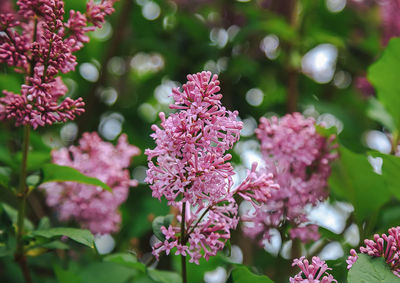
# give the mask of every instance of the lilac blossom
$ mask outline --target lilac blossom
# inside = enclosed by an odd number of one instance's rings
[[[380,12],[382,20],[383,37],[382,40],[385,47],[389,41],[392,37],[396,37],[400,36],[400,21],[398,17],[400,10],[400,2],[397,0],[379,0],[380,8]]]
[[[331,270],[325,262],[318,257],[314,255],[311,264],[304,256],[298,259],[294,259],[292,266],[297,266],[302,270],[293,277],[290,277],[290,283],[294,283],[298,282],[305,283],[326,283],[337,282],[332,275],[326,271]]]
[[[272,172],[276,181],[280,185],[280,190],[272,191],[271,197],[267,203],[258,207],[254,211],[250,210],[241,217],[246,222],[243,228],[244,232],[250,237],[260,239],[260,244],[270,239],[270,229],[280,227],[285,224],[290,224],[291,229],[289,234],[292,239],[297,238],[304,242],[319,239],[318,226],[309,223],[306,211],[306,206],[314,206],[328,197],[327,180],[330,174],[330,163],[337,157],[337,153],[332,150],[336,147],[333,143],[335,136],[328,138],[323,137],[317,132],[315,119],[311,118],[306,118],[299,113],[286,114],[281,120],[275,116],[269,119],[262,117],[256,133],[258,138],[261,142],[261,151],[266,164],[265,170]]]
[[[177,226],[162,227],[162,232],[165,236],[165,242],[160,242],[153,246],[153,254],[158,258],[161,252],[170,253],[171,249],[176,247],[176,254],[189,255],[190,261],[198,264],[201,257],[207,259],[215,254],[224,247],[225,243],[230,237],[230,230],[235,228],[238,223],[238,206],[234,198],[236,194],[256,205],[266,202],[270,196],[271,190],[279,188],[274,182],[271,174],[259,174],[256,170],[256,163],[251,169],[247,178],[237,188],[233,189],[233,167],[228,161],[233,157],[225,151],[232,148],[235,142],[239,139],[242,123],[237,120],[238,111],[230,112],[221,105],[221,97],[219,83],[217,75],[213,75],[209,72],[203,72],[188,76],[188,82],[182,86],[182,91],[175,89],[171,92],[176,103],[169,107],[179,110],[166,118],[164,113],[160,113],[161,128],[153,124],[153,132],[152,136],[156,143],[156,147],[145,151],[149,161],[146,182],[150,184],[153,196],[159,199],[163,197],[167,199],[168,204],[178,209],[180,213],[177,217]]]
[[[92,133],[84,133],[79,142],[79,146],[72,146],[51,152],[55,164],[72,167],[89,176],[98,178],[109,186],[112,190],[112,192],[90,185],[72,182],[50,183],[44,184],[40,187],[46,192],[46,200],[48,205],[56,210],[61,221],[73,220],[79,223],[81,227],[89,229],[95,234],[104,234],[118,231],[119,225],[121,221],[121,217],[118,211],[118,206],[127,199],[129,188],[138,184],[136,180],[130,179],[130,175],[127,169],[130,165],[132,157],[138,155],[140,152],[138,148],[128,144],[126,135],[121,135],[116,146],[112,145],[111,143],[102,141],[96,132]]]
[[[13,8],[12,5],[13,7],[11,0],[4,0],[0,1],[0,14],[7,13],[11,13],[13,12]]]
[[[354,83],[356,89],[358,89],[365,99],[366,98],[376,95],[375,94],[375,89],[365,76],[359,76],[355,78]]]
[[[0,31],[4,33],[0,38],[0,62],[15,68],[15,72],[22,73],[25,77],[25,82],[22,86],[19,94],[8,91],[3,91],[4,97],[0,97],[0,119],[14,119],[17,126],[24,125],[30,125],[34,128],[57,122],[63,122],[73,119],[84,112],[82,98],[74,99],[62,97],[68,92],[59,75],[67,73],[74,70],[77,63],[74,53],[83,47],[83,44],[90,40],[86,33],[100,26],[106,16],[113,12],[113,0],[103,0],[97,5],[92,0],[88,2],[85,14],[71,10],[68,20],[64,20],[64,2],[60,0],[17,0],[18,9],[18,14],[3,9],[0,15]]]
[[[395,275],[400,278],[400,226],[396,226],[398,227],[393,227],[388,230],[388,234],[383,234],[381,235],[375,234],[373,240],[367,239],[363,240],[365,245],[360,247],[360,252],[364,254],[368,255],[372,257],[383,257],[389,266],[393,273]],[[358,256],[356,251],[353,249],[350,251],[350,255],[346,261],[348,265],[347,268],[351,269],[352,265],[358,260]]]

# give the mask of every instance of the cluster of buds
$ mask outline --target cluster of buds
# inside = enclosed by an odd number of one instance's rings
[[[332,275],[326,271],[332,270],[325,262],[318,257],[314,255],[311,264],[304,256],[298,259],[294,259],[292,266],[297,266],[302,270],[293,277],[290,277],[290,283],[328,283],[337,282]]]
[[[375,234],[373,240],[367,239],[363,240],[365,245],[360,247],[360,252],[364,254],[368,255],[372,257],[383,257],[389,266],[393,273],[395,275],[400,278],[400,226],[388,229],[388,235],[384,234],[381,235]],[[346,261],[348,265],[347,268],[350,269],[354,263],[358,260],[358,256],[356,251],[353,248],[350,252],[350,255]]]
[[[87,4],[87,8],[84,14],[74,10],[70,11],[68,20],[64,20],[64,2],[60,0],[18,0],[17,4],[19,8],[18,13],[6,12],[0,14],[0,33],[0,63],[5,63],[14,68],[16,72],[22,73],[25,77],[25,82],[21,88],[21,93],[17,94],[4,90],[4,97],[0,97],[0,120],[14,119],[17,126],[22,125],[30,125],[35,128],[56,122],[63,122],[74,119],[78,115],[84,112],[82,97],[75,100],[68,97],[62,98],[67,93],[67,88],[58,75],[67,73],[74,70],[77,63],[73,53],[82,48],[84,43],[89,41],[88,32],[100,26],[104,21],[104,17],[115,11],[112,7],[114,0],[104,0],[97,4],[91,0]]]

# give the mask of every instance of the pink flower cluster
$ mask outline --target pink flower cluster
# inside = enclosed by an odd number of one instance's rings
[[[368,255],[372,257],[383,257],[392,270],[393,274],[400,278],[400,226],[388,229],[388,234],[390,235],[383,234],[380,236],[377,234],[374,235],[374,240],[365,239],[364,242],[365,246],[360,247],[360,252]],[[358,256],[355,250],[353,248],[350,252],[350,255],[346,261],[348,265],[347,268],[350,269],[354,263],[358,260]]]
[[[35,128],[56,122],[63,122],[74,119],[78,115],[84,112],[82,97],[75,100],[68,97],[59,102],[62,97],[66,94],[67,90],[60,77],[56,77],[61,73],[67,73],[75,69],[77,62],[73,53],[82,48],[89,39],[86,33],[100,27],[105,17],[113,12],[112,7],[114,0],[102,1],[97,5],[91,0],[87,3],[87,9],[85,15],[71,9],[68,20],[64,21],[64,2],[60,0],[18,0],[17,4],[19,8],[18,14],[12,13],[0,13],[0,31],[4,33],[0,38],[0,63],[5,63],[15,68],[16,72],[24,74],[26,83],[22,85],[20,95],[7,91],[3,91],[4,97],[0,98],[0,119],[14,119],[17,125],[30,125]],[[88,26],[89,22],[93,26]]]
[[[13,10],[12,4],[11,0],[3,0],[1,1],[0,2],[0,13],[11,13]]]
[[[237,213],[238,207],[234,199],[235,194],[255,203],[264,203],[269,198],[271,190],[278,187],[272,180],[272,175],[258,174],[254,165],[244,183],[232,190],[233,182],[232,177],[234,173],[232,165],[228,162],[232,156],[226,153],[239,138],[243,123],[237,121],[237,111],[233,112],[226,110],[221,104],[221,97],[219,83],[217,75],[213,75],[209,72],[203,72],[188,76],[188,82],[182,86],[183,90],[174,89],[172,94],[175,101],[171,108],[180,110],[166,118],[164,113],[160,113],[161,123],[161,128],[155,125],[151,128],[156,132],[151,135],[156,142],[156,146],[154,150],[147,149],[145,153],[149,161],[146,182],[150,184],[153,196],[159,199],[165,197],[170,205],[180,210],[181,215],[176,218],[181,225],[164,227],[162,231],[165,236],[165,241],[157,244],[153,247],[153,253],[157,258],[163,250],[168,254],[172,248],[177,247],[176,254],[189,255],[191,262],[197,263],[201,257],[208,259],[224,247],[226,240],[230,238],[230,229],[234,229],[237,225],[238,221]],[[151,161],[155,158],[156,162]]]
[[[305,283],[326,283],[337,282],[332,275],[327,272],[327,270],[332,270],[325,262],[318,257],[314,256],[311,263],[303,256],[299,259],[294,259],[292,266],[297,266],[302,270],[298,274],[290,278],[290,283],[294,283],[298,282]]]
[[[398,15],[400,11],[400,2],[397,0],[382,0],[378,2],[380,5],[383,31],[383,44],[386,45],[392,37],[396,37],[400,36],[400,21]]]
[[[261,118],[259,127],[256,131],[257,136],[261,143],[261,151],[266,164],[265,170],[273,173],[276,181],[280,185],[280,190],[272,191],[268,203],[257,207],[255,211],[249,211],[241,218],[249,224],[244,226],[244,232],[251,238],[261,237],[260,243],[270,238],[269,232],[271,228],[278,228],[287,223],[291,225],[290,235],[292,239],[297,238],[304,242],[319,239],[318,229],[317,225],[309,224],[305,209],[307,205],[315,206],[321,201],[327,198],[328,194],[326,187],[328,178],[330,174],[330,163],[337,157],[337,153],[333,152],[335,135],[327,139],[319,134],[316,129],[316,121],[312,118],[306,118],[299,113],[286,114],[283,118],[272,117],[271,119]]]
[[[128,144],[126,135],[121,135],[116,146],[112,145],[111,143],[102,141],[96,132],[92,133],[84,133],[79,142],[79,146],[72,146],[52,152],[53,161],[55,164],[72,167],[89,176],[97,178],[107,184],[113,190],[111,192],[95,186],[72,182],[52,183],[43,184],[41,188],[46,191],[47,198],[46,199],[48,205],[57,210],[60,221],[73,220],[79,223],[82,227],[90,230],[95,234],[103,234],[116,232],[121,221],[121,217],[118,211],[118,206],[126,200],[131,186],[137,186],[137,180],[130,180],[130,175],[127,169],[130,165],[132,157],[138,155],[141,151],[136,147]]]

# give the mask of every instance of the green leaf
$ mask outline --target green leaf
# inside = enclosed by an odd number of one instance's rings
[[[369,68],[368,73],[368,78],[375,88],[376,88],[378,100],[383,104],[385,108],[392,117],[395,127],[400,131],[400,86],[398,76],[398,67],[400,64],[400,38],[393,38],[389,43],[380,59]]]
[[[229,279],[228,278],[228,282],[237,283],[244,283],[248,282],[255,283],[273,283],[273,281],[266,276],[264,275],[257,275],[251,272],[246,266],[241,266],[239,265],[233,269]]]
[[[43,165],[43,164],[48,163],[51,159],[50,152],[32,151],[28,153],[27,162],[27,167],[28,171],[31,171],[40,169]],[[22,161],[22,152],[18,152],[16,155],[16,160],[17,160],[20,165]]]
[[[150,278],[156,281],[156,282],[165,283],[180,283],[183,281],[182,280],[179,274],[172,272],[159,270],[153,269],[148,269],[147,271]]]
[[[0,161],[13,168],[17,168],[16,165],[16,163],[12,155],[6,147],[1,146],[0,149]]]
[[[54,240],[56,241],[53,241],[40,245],[41,247],[49,249],[54,249],[67,250],[71,247],[65,243],[59,240]]]
[[[6,188],[8,188],[9,182],[11,171],[11,169],[7,167],[0,167],[0,186],[2,186]]]
[[[50,239],[51,238],[57,237],[66,236],[72,240],[87,246],[91,248],[94,248],[94,237],[90,231],[88,230],[73,228],[68,228],[56,227],[58,228],[53,228],[42,230],[37,230],[30,233],[34,236],[38,236]]]
[[[354,153],[342,146],[339,148],[340,156],[340,160],[332,166],[332,173],[329,180],[329,183],[334,192],[341,197],[351,202],[355,208],[355,216],[359,223],[371,216],[385,203],[389,200],[391,194],[384,182],[383,177],[375,173],[367,159],[366,155]]]
[[[29,176],[26,179],[26,184],[30,187],[36,187],[40,182],[40,176],[36,174],[33,174]]]
[[[368,102],[367,115],[367,116],[376,121],[380,123],[392,132],[393,131],[395,130],[395,126],[392,118],[381,103],[378,100],[374,98],[370,98]]]
[[[227,256],[228,257],[230,257],[232,252],[231,242],[230,239],[228,239],[225,245],[224,250],[225,252],[226,250]]]
[[[268,32],[271,33],[275,34],[284,40],[288,41],[292,41],[296,39],[297,35],[295,30],[293,28],[284,18],[278,17],[270,18],[270,19],[264,23],[261,23],[263,29]]]
[[[385,261],[382,257],[371,257],[367,255],[363,254],[359,254],[359,258],[352,267],[349,272],[347,277],[348,283],[384,283],[399,282],[399,278],[394,275]]]
[[[0,248],[0,258],[3,257],[9,256],[13,254],[13,250],[7,247],[8,246],[1,245]]]
[[[42,230],[49,229],[51,227],[49,218],[46,216],[41,218],[39,223],[37,227],[37,230]]]
[[[159,216],[154,219],[152,223],[153,232],[156,237],[161,241],[163,241],[165,240],[165,236],[164,235],[161,231],[161,227],[163,226],[167,229],[172,222],[174,216],[170,214],[171,215],[163,216]]]
[[[396,198],[400,200],[400,183],[398,182],[398,178],[400,170],[400,157],[395,156],[391,155],[388,155],[376,152],[371,152],[372,157],[378,157],[382,158],[383,162],[382,167],[382,175],[385,182],[387,186],[391,192]]]
[[[338,133],[338,131],[336,127],[334,126],[332,126],[328,128],[324,127],[320,125],[316,125],[315,128],[317,133],[324,137],[329,138],[333,135],[337,135]]]
[[[109,255],[104,258],[105,263],[106,262],[113,262],[131,268],[133,268],[139,271],[144,272],[146,271],[146,266],[142,263],[138,262],[136,257],[134,255],[127,253],[118,253],[116,254]]]
[[[378,226],[376,231],[386,231],[388,227],[397,227],[400,222],[400,206],[397,205],[393,207],[385,207],[385,209],[381,212],[382,214],[378,223],[377,222]]]
[[[17,225],[18,215],[18,211],[14,208],[4,203],[1,204],[1,205],[13,224],[16,225]],[[34,225],[26,218],[24,220],[24,228],[27,230],[32,230],[34,229]]]
[[[94,263],[86,267],[79,272],[82,282],[97,283],[126,283],[130,279],[136,274],[136,270],[111,262],[101,262],[99,263]]]
[[[56,265],[53,266],[53,267],[57,280],[58,283],[82,283],[82,281],[78,275],[71,271],[62,269],[60,266]]]
[[[21,90],[21,83],[16,76],[15,76],[8,74],[0,73],[0,85],[2,85],[2,89],[16,93],[19,93]]]
[[[110,187],[101,181],[99,179],[87,176],[81,173],[77,170],[73,168],[66,166],[62,166],[54,164],[45,164],[42,168],[43,174],[43,178],[42,183],[55,182],[64,182],[68,181],[82,183],[101,187],[106,190],[112,191]]]

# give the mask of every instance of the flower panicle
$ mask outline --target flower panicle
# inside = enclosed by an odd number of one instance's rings
[[[232,156],[226,153],[240,137],[240,131],[243,127],[242,122],[237,121],[238,111],[230,112],[221,105],[220,83],[217,75],[213,75],[208,71],[187,76],[188,82],[182,86],[182,90],[176,88],[171,92],[176,103],[170,106],[178,111],[166,117],[164,113],[160,113],[161,124],[151,126],[154,132],[151,136],[155,141],[156,145],[155,149],[148,149],[144,152],[148,157],[148,166],[146,182],[150,184],[153,197],[160,199],[165,198],[171,206],[182,212],[185,206],[185,217],[177,216],[177,226],[164,227],[165,242],[160,242],[153,246],[153,253],[157,258],[162,252],[169,253],[172,247],[177,247],[176,253],[191,257],[189,261],[197,263],[203,256],[206,260],[223,248],[226,242],[230,237],[230,230],[235,228],[239,222],[238,211],[238,206],[234,198],[236,194],[246,199],[252,200],[254,204],[266,201],[270,195],[270,191],[278,187],[272,180],[272,176],[265,174],[257,174],[255,165],[250,171],[249,175],[239,187],[232,190],[234,170],[230,162]],[[186,228],[181,232],[181,226]]]
[[[116,147],[110,143],[102,141],[96,132],[92,133],[84,133],[77,146],[72,146],[51,152],[54,164],[72,167],[89,176],[97,178],[107,184],[112,190],[112,192],[90,185],[69,182],[51,183],[43,184],[40,188],[46,192],[46,201],[48,205],[56,210],[61,221],[74,220],[84,228],[91,230],[95,234],[104,234],[117,232],[122,218],[118,212],[118,206],[128,198],[129,187],[137,186],[139,182],[131,179],[127,168],[130,166],[132,157],[137,155],[141,152],[138,148],[128,143],[126,134],[119,137]]]
[[[281,188],[277,190],[271,190],[269,199],[268,206],[262,205],[244,215],[244,220],[253,225],[243,226],[244,233],[253,239],[261,235],[260,245],[265,240],[270,240],[270,229],[279,227],[284,222],[289,222],[291,226],[290,235],[292,239],[297,238],[304,242],[319,239],[318,226],[310,223],[304,208],[308,204],[315,206],[321,201],[326,199],[328,195],[327,188],[327,180],[330,174],[330,165],[337,157],[335,135],[324,137],[317,132],[316,121],[312,118],[307,118],[299,113],[292,113],[280,118],[274,116],[268,119],[264,117],[260,119],[260,123],[255,133],[260,141],[261,152],[266,165],[263,170],[273,174],[269,182],[275,182]]]
[[[88,2],[86,13],[70,10],[68,20],[64,21],[64,2],[60,0],[17,0],[18,14],[10,10],[0,13],[0,30],[3,34],[0,38],[0,62],[15,68],[16,72],[22,73],[25,77],[25,82],[21,87],[21,92],[16,94],[3,90],[4,97],[0,97],[0,120],[13,119],[17,126],[24,125],[30,125],[34,128],[58,122],[63,122],[73,119],[84,112],[84,104],[81,98],[75,99],[62,97],[67,93],[67,88],[62,82],[60,75],[73,71],[77,64],[77,58],[73,53],[80,49],[89,41],[88,32],[100,27],[104,21],[104,17],[111,14],[114,10],[112,6],[115,1],[107,0],[96,3],[92,0]]]

